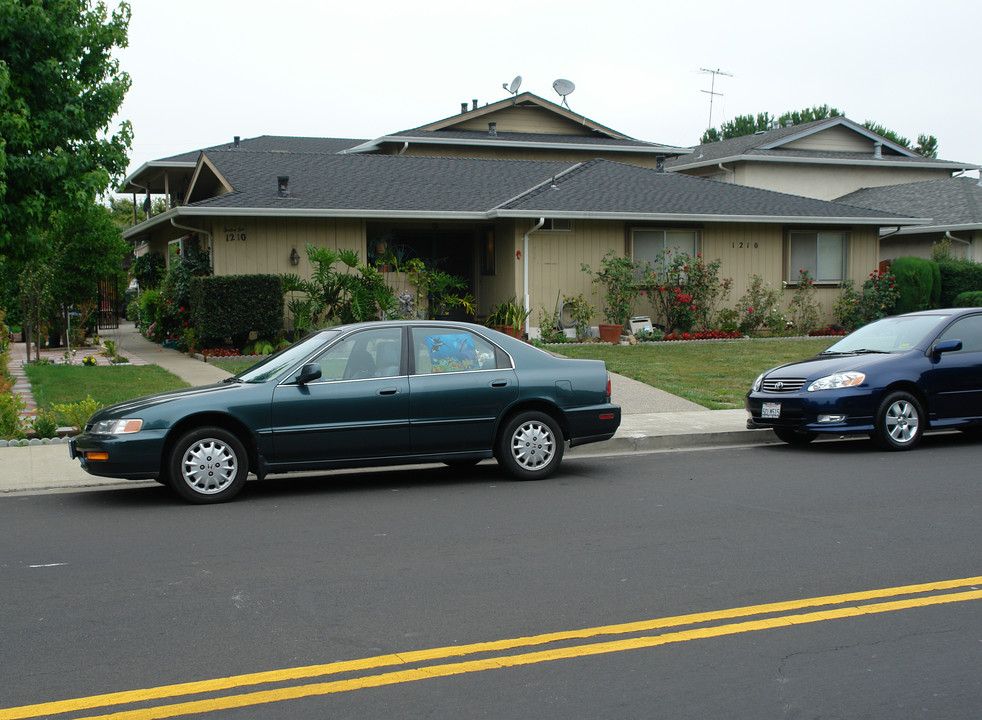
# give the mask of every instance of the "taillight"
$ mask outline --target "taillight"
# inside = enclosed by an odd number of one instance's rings
[[[607,375],[606,392],[606,396],[608,403],[610,400],[612,395],[610,374],[608,371]]]

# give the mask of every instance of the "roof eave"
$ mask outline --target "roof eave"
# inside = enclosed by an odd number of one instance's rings
[[[615,152],[669,155],[681,155],[691,153],[691,149],[678,147],[649,144],[638,146],[613,146],[589,144],[507,140],[490,136],[486,139],[420,137],[416,136],[385,136],[346,152],[365,152],[376,149],[383,143],[389,142],[397,144],[453,145],[479,147],[503,147],[533,149],[570,150]]]
[[[193,169],[197,166],[195,162],[178,162],[148,161],[143,164],[135,171],[126,177],[122,182],[120,192],[145,192],[147,187],[136,182],[139,177],[151,170],[166,170],[170,169],[179,170]]]
[[[713,159],[690,163],[673,165],[667,169],[673,172],[690,169],[716,166],[720,164],[739,162],[781,163],[790,164],[823,165],[852,165],[897,168],[943,169],[951,172],[979,170],[981,166],[965,163],[959,163],[948,161],[929,162],[903,161],[885,161],[872,158],[864,159],[832,158],[785,157],[763,156],[748,154],[742,154],[717,159]]]
[[[952,224],[926,224],[933,223],[934,219],[927,219],[924,225],[906,224],[894,230],[887,228],[885,233],[891,236],[898,235],[905,235],[944,232],[977,231],[982,230],[982,223]],[[898,227],[895,222],[891,227],[896,228]]]

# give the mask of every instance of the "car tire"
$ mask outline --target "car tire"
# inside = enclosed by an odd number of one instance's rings
[[[243,444],[236,436],[226,430],[216,427],[200,427],[192,430],[181,436],[173,446],[169,458],[169,473],[170,485],[183,499],[196,504],[208,504],[228,501],[240,492],[246,481],[248,470],[248,457]]]
[[[539,412],[522,412],[508,419],[504,424],[498,437],[495,455],[498,463],[517,479],[526,480],[534,480],[546,478],[556,470],[561,462],[565,448],[563,435],[556,421],[547,414]]]
[[[909,392],[897,391],[886,396],[879,405],[874,418],[874,431],[871,436],[880,447],[889,450],[908,450],[914,448],[921,440],[927,419],[920,401]]]
[[[817,438],[818,432],[811,432],[793,428],[781,428],[773,428],[775,435],[782,441],[788,444],[795,445],[805,445]]]

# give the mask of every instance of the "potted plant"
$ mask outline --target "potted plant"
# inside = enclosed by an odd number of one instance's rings
[[[493,307],[486,322],[487,326],[517,338],[522,337],[523,329],[525,322],[531,313],[513,297],[508,300]]]
[[[599,326],[601,341],[618,343],[625,324],[631,316],[634,304],[640,293],[640,288],[636,281],[636,264],[629,259],[610,249],[601,261],[599,271],[594,272],[589,264],[583,263],[580,268],[591,276],[593,285],[603,287],[603,313],[608,322]]]
[[[410,280],[417,288],[417,308],[421,297],[426,297],[428,302],[427,314],[430,319],[447,318],[452,310],[458,310],[471,317],[475,311],[475,299],[467,290],[468,285],[466,279],[426,265],[419,258],[414,258],[404,265]]]

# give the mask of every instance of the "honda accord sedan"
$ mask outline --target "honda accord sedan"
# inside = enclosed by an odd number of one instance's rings
[[[565,443],[574,446],[611,439],[620,423],[621,409],[610,402],[610,380],[603,361],[560,358],[503,334],[474,324],[427,321],[391,321],[342,326],[316,332],[222,383],[152,395],[102,409],[91,417],[82,433],[71,441],[70,452],[91,475],[128,479],[157,479],[194,504],[227,501],[240,492],[250,472],[261,478],[270,473],[334,468],[435,462],[464,466],[492,457],[513,476],[522,479],[546,478],[561,464]]]
[[[869,434],[879,445],[890,450],[906,450],[917,446],[926,430],[951,428],[964,429],[982,425],[982,308],[965,308],[924,311],[885,318],[858,329],[813,358],[771,369],[759,375],[745,399],[749,428],[770,428],[787,443],[806,443],[823,434]]]

